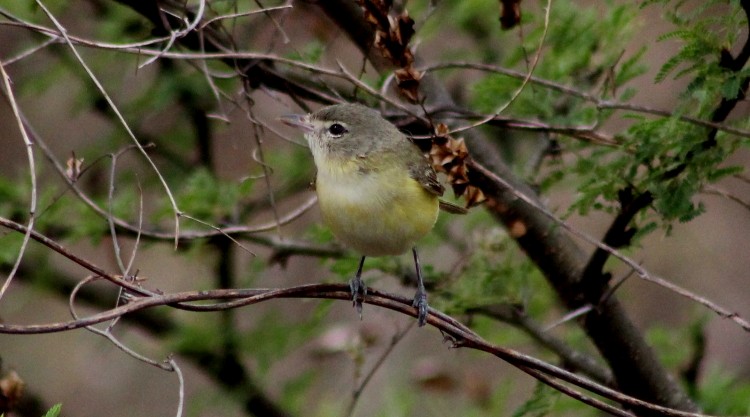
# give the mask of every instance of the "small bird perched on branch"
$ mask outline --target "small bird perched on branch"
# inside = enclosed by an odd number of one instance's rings
[[[317,169],[316,190],[324,223],[330,228],[336,238],[362,255],[355,277],[349,282],[353,302],[361,318],[362,302],[367,292],[361,276],[366,256],[400,255],[412,248],[417,278],[417,290],[412,304],[417,310],[419,326],[426,324],[428,309],[427,297],[418,256],[414,243],[430,231],[436,222],[439,208],[452,213],[466,213],[465,209],[439,199],[445,189],[438,181],[436,172],[417,146],[376,111],[358,104],[340,104],[326,107],[307,115],[287,115],[280,118],[284,123],[302,130],[310,146]]]

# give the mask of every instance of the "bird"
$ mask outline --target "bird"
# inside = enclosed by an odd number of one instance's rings
[[[421,150],[395,126],[381,116],[379,112],[358,103],[346,103],[327,106],[309,114],[292,114],[279,117],[283,123],[302,130],[311,150],[317,171],[314,183],[323,220],[338,240],[361,255],[358,268],[354,277],[349,283],[353,304],[362,318],[362,301],[368,290],[361,277],[366,257],[391,256],[412,252],[417,278],[417,288],[412,304],[416,309],[419,327],[426,325],[429,309],[422,271],[415,242],[431,231],[437,221],[439,208],[452,213],[466,213],[462,207],[440,200],[446,188],[439,182],[436,171]]]

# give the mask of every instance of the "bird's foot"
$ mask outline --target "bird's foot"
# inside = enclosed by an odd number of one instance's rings
[[[418,326],[421,327],[425,325],[426,323],[428,312],[427,293],[422,289],[418,289],[413,301],[412,306],[417,308],[418,312]]]
[[[367,288],[365,284],[361,278],[358,276],[349,281],[349,285],[352,297],[352,301],[353,305],[357,311],[361,321],[362,319],[363,301],[367,293]]]

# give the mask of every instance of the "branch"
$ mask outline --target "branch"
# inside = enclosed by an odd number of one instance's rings
[[[80,319],[63,322],[24,325],[0,323],[0,333],[11,334],[38,334],[68,331],[104,322],[151,307],[190,303],[199,301],[234,300],[215,304],[209,309],[216,311],[259,303],[278,298],[294,298],[335,299],[350,302],[351,295],[348,284],[309,284],[289,288],[231,289],[223,289],[162,294],[136,298],[127,304]],[[558,379],[590,391],[596,394],[630,407],[662,413],[662,415],[680,417],[706,417],[705,415],[677,410],[657,405],[629,396],[517,351],[493,345],[453,318],[431,308],[426,322],[452,338],[455,347],[465,347],[487,352],[534,376],[544,374],[546,378],[541,378],[542,382],[552,382],[550,378]],[[411,299],[379,291],[371,288],[363,301],[369,304],[386,308],[416,318],[418,313]],[[575,398],[598,408],[624,416],[630,416],[630,413],[612,407],[600,401],[579,393]],[[551,386],[561,388],[559,384],[553,382]],[[562,391],[567,394],[571,389],[567,388]]]
[[[466,313],[478,313],[510,324],[526,333],[541,345],[559,356],[565,368],[576,370],[607,386],[614,386],[614,381],[611,372],[597,363],[595,359],[580,351],[575,350],[563,341],[553,336],[538,323],[526,315],[521,309],[511,305],[492,305],[484,307],[469,309]]]

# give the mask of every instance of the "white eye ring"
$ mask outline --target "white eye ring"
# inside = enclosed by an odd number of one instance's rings
[[[341,136],[348,131],[342,124],[338,123],[334,123],[329,126],[327,130],[330,135],[334,137],[339,137]]]

